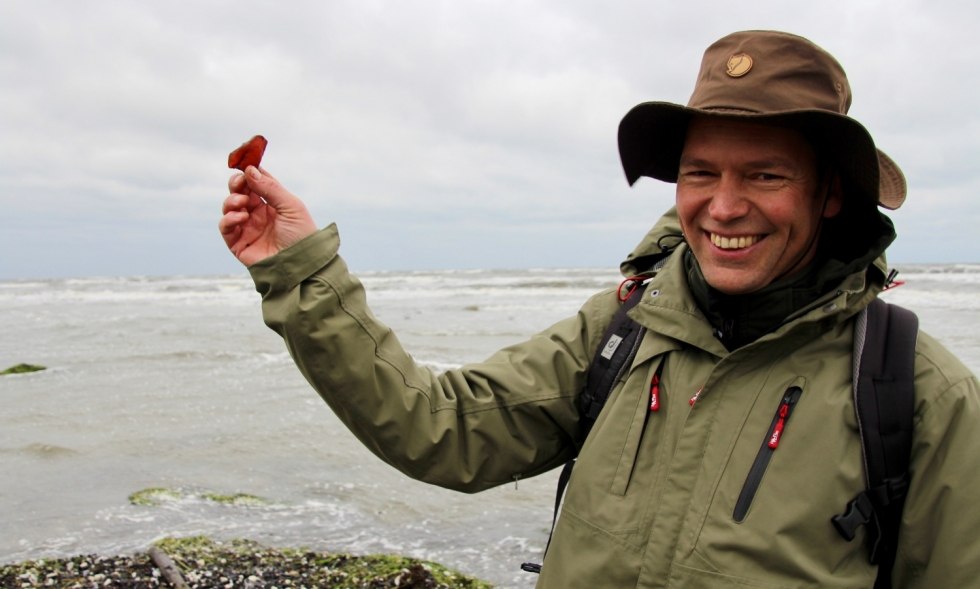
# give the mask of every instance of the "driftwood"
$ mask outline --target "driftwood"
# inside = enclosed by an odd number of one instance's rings
[[[164,577],[174,589],[190,589],[185,581],[174,561],[162,550],[156,546],[149,547],[148,553],[151,558]]]

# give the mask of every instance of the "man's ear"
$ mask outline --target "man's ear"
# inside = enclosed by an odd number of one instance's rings
[[[839,174],[834,172],[826,186],[825,204],[824,202],[822,217],[827,218],[832,218],[838,215],[842,209],[843,199],[843,195],[840,178]]]

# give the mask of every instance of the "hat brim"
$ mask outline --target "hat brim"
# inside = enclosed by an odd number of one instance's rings
[[[666,102],[645,102],[634,107],[623,118],[619,127],[618,139],[621,162],[630,186],[644,175],[667,182],[675,183],[688,125],[693,116],[732,118],[794,127],[819,140],[847,186],[872,202],[889,209],[897,209],[904,201],[906,193],[905,177],[893,160],[875,146],[873,139],[863,126],[852,118],[822,110],[799,110],[763,114],[721,109],[703,110]]]

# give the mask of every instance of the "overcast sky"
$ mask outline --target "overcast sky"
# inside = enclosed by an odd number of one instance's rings
[[[888,255],[891,262],[980,262],[980,41],[980,5],[969,1],[888,0],[720,2],[537,0],[451,1],[369,0],[182,2],[0,0],[0,278],[241,273],[215,230],[228,177],[227,152],[258,132],[270,139],[264,165],[307,202],[319,224],[339,223],[343,254],[355,270],[615,266],[673,200],[673,186],[645,178],[629,189],[617,159],[616,130],[620,117],[635,104],[650,99],[687,102],[704,48],[725,33],[748,28],[778,28],[807,36],[837,56],[847,70],[855,98],[851,112],[905,171],[911,188],[907,204],[893,216],[901,236]]]

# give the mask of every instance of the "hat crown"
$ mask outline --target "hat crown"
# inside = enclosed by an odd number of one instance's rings
[[[851,91],[843,68],[830,54],[803,37],[775,31],[744,31],[731,34],[715,42],[705,51],[696,85],[688,104],[691,108],[723,112],[766,114],[805,110],[820,110],[845,115],[851,105]]]

